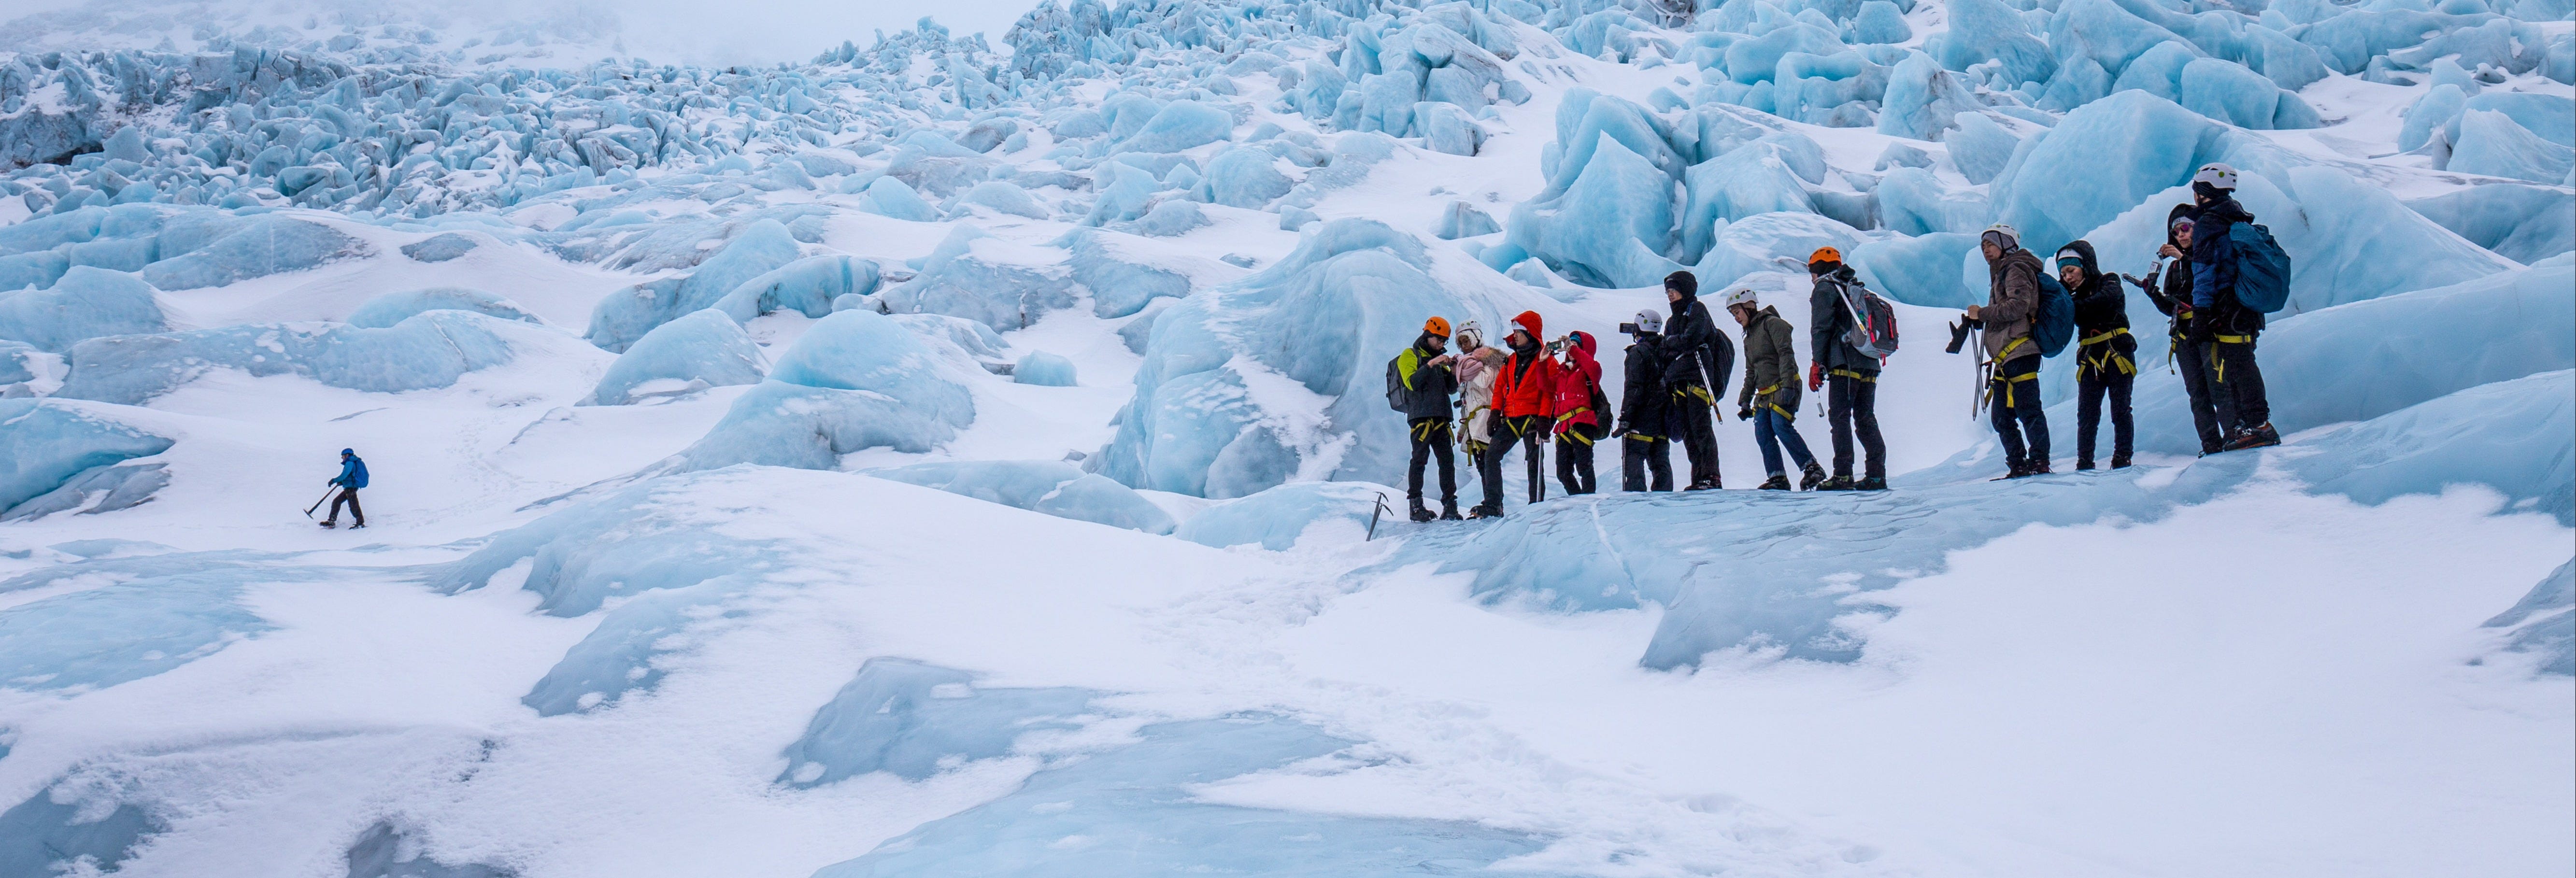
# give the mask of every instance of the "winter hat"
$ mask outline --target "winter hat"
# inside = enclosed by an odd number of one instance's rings
[[[1698,283],[1695,275],[1688,271],[1676,271],[1666,276],[1663,283],[1666,289],[1678,292],[1686,299],[1695,297],[1697,293]]]
[[[1525,311],[1512,318],[1512,322],[1534,338],[1543,338],[1543,320],[1535,311]]]
[[[1748,287],[1740,287],[1729,292],[1724,301],[1724,307],[1731,308],[1741,305],[1746,306],[1754,306],[1758,304],[1756,291]]]
[[[1424,326],[1424,332],[1446,338],[1451,335],[1451,328],[1449,323],[1445,318],[1434,316],[1428,319]]]
[[[349,448],[343,448],[340,453],[343,456],[354,456],[354,450]]]
[[[1634,321],[1640,332],[1645,333],[1660,333],[1663,325],[1663,316],[1658,312],[1651,309],[1639,311]]]
[[[2074,267],[2081,268],[2085,267],[2085,260],[2082,254],[2070,246],[2057,251],[2054,260],[2058,268]]]
[[[2002,250],[2008,251],[2018,247],[2018,231],[2011,226],[2003,223],[1997,223],[1988,227],[1981,236],[1981,243],[1994,243]]]

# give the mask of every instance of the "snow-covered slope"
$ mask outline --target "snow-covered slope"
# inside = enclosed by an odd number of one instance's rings
[[[2575,868],[2576,663],[2576,14],[2565,1],[1867,0],[1046,3],[995,42],[925,25],[769,66],[689,66],[619,35],[685,28],[679,13],[534,5],[429,12],[208,7],[180,43],[184,6],[101,2],[15,20],[0,51],[0,876],[916,875],[2562,875]],[[1894,492],[1606,494],[1529,503],[1514,460],[1502,521],[1419,524],[1372,515],[1404,479],[1405,430],[1374,382],[1431,315],[1494,329],[1523,309],[1602,339],[1612,398],[1623,382],[1615,332],[1686,268],[1711,291],[1748,287],[1802,325],[1806,254],[1841,248],[1908,329],[1879,386]],[[1974,363],[1939,350],[1939,328],[1986,294],[1972,233],[2008,221],[2041,253],[2082,237],[2111,270],[2142,274],[2193,169],[2216,160],[2244,170],[2243,201],[2294,258],[2290,300],[2260,345],[2283,447],[2199,458],[2154,308],[2138,298],[2140,467],[2007,481],[1971,400]],[[368,530],[321,530],[303,517],[346,446],[369,462]],[[1727,485],[1761,480],[1749,429],[1719,424]],[[2059,357],[2040,381],[2065,451],[2075,379]]]

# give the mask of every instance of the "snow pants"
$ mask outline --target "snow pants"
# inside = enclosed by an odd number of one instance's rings
[[[2018,358],[1999,365],[1990,385],[1989,411],[1991,422],[2005,451],[2008,465],[2017,469],[2025,465],[2043,465],[2049,460],[2050,442],[2049,430],[2036,378],[2043,358],[2035,354]]]
[[[1594,494],[1597,489],[1593,441],[1572,430],[1556,435],[1556,475],[1568,495]]]
[[[2079,367],[2079,384],[2077,454],[2079,467],[2095,461],[2096,437],[2106,396],[2109,403],[2113,437],[2112,461],[2126,462],[2133,456],[2134,428],[2131,404],[2135,375],[2117,368],[2094,368],[2089,366]]]
[[[2203,455],[2218,453],[2236,422],[2234,401],[2231,395],[2214,393],[2213,363],[2206,345],[2186,338],[2173,343],[2172,362],[2186,389],[2190,408]]]
[[[2236,430],[2252,429],[2269,423],[2269,409],[2265,386],[2256,359],[2254,334],[2217,336],[2208,346],[2211,350],[2212,395],[2226,398],[2233,406],[2234,422],[2222,426]]]
[[[1419,418],[1409,421],[1411,437],[1411,454],[1408,472],[1407,497],[1414,508],[1422,508],[1424,499],[1424,479],[1426,464],[1436,458],[1442,502],[1454,507],[1457,491],[1453,454],[1451,450],[1452,434],[1451,422],[1444,418]]]
[[[1850,477],[1853,469],[1855,436],[1866,455],[1865,476],[1883,479],[1886,475],[1885,446],[1875,413],[1876,376],[1861,377],[1838,370],[1827,379],[1829,420],[1833,454],[1833,476]]]
[[[1669,452],[1671,442],[1659,437],[1646,437],[1632,432],[1621,441],[1622,471],[1622,490],[1630,492],[1670,491],[1674,488]]]
[[[1675,387],[1667,433],[1683,448],[1689,462],[1689,489],[1716,488],[1720,483],[1718,451],[1712,418],[1712,409],[1705,388],[1693,383]]]
[[[326,521],[337,521],[344,503],[353,517],[353,524],[365,525],[365,518],[359,501],[357,488],[344,488],[333,498]]]

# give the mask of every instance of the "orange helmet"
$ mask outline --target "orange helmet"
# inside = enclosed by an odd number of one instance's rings
[[[1451,335],[1451,327],[1447,319],[1437,316],[1428,318],[1424,326],[1424,332],[1446,338]]]
[[[1842,255],[1837,248],[1827,246],[1816,249],[1808,260],[1808,264],[1812,265],[1824,263],[1841,263]]]

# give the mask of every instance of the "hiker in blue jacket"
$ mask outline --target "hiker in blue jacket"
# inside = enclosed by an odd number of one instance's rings
[[[2254,218],[2233,197],[2239,174],[2227,164],[2213,163],[2200,168],[2191,184],[2198,210],[2192,225],[2191,269],[2194,318],[2190,335],[2207,352],[2214,394],[2230,398],[2237,423],[2220,425],[2229,432],[2222,449],[2228,451],[2279,445],[2281,439],[2270,422],[2266,393],[2255,355],[2256,337],[2266,324],[2262,313],[2242,305],[2236,297],[2236,249],[2228,231],[2233,224],[2251,222]]]
[[[345,503],[353,518],[352,530],[366,528],[364,515],[358,499],[358,491],[368,485],[368,472],[363,460],[350,449],[344,448],[341,452],[342,471],[326,483],[341,489],[333,499],[329,515],[319,525],[325,528],[334,528],[341,508]]]

